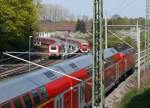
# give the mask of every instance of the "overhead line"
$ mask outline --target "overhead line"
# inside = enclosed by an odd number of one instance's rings
[[[131,1],[122,7],[118,10],[114,12],[112,12],[112,14],[119,13],[124,10],[130,6],[135,2],[138,0],[133,0]]]
[[[118,36],[116,36],[118,35],[110,30],[107,31],[109,32],[120,40],[131,47],[134,48],[133,46],[128,43]]]
[[[110,13],[119,9],[117,8],[120,7],[126,3],[127,1],[128,0],[123,0],[121,3],[114,8],[113,8],[111,12],[110,10]]]
[[[7,53],[3,52],[3,54],[17,59],[31,64],[37,66],[48,70],[62,75],[75,80],[80,82],[83,81],[83,80],[76,78],[72,76],[66,74],[62,72],[59,72],[55,70],[49,68],[38,64],[27,60],[21,58]]]

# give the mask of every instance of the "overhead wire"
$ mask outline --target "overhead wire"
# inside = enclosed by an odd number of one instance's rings
[[[133,0],[129,2],[126,3],[128,4],[124,5],[125,1],[126,1],[128,0],[126,0],[122,2],[121,5],[116,7],[117,10],[115,11],[114,9],[114,12],[113,11],[111,15],[115,14],[115,13],[119,13],[123,11],[129,7],[130,6],[134,4],[132,3],[134,3],[138,0]],[[122,8],[117,8],[120,7]],[[122,5],[124,6],[121,6]]]
[[[38,64],[27,60],[21,58],[7,53],[3,52],[3,54],[11,57],[17,59],[31,64],[37,66],[48,70],[62,75],[75,80],[80,82],[84,80],[79,79],[69,75],[62,72],[57,71],[52,69]]]
[[[52,69],[48,67],[43,66],[39,64],[29,61],[24,59],[10,54],[6,52],[7,53],[3,52],[3,54],[16,59],[23,61],[27,63],[30,63],[31,64],[39,67],[53,72],[56,73],[60,74],[61,75],[69,78],[75,80],[79,82],[83,82],[83,80],[79,78],[74,77],[65,73],[57,71],[57,70]],[[93,84],[89,82],[87,82],[85,83],[91,86]]]
[[[127,0],[123,0],[122,2],[117,5],[117,6],[112,9],[111,9],[110,13],[117,10],[118,8],[119,7],[123,5],[127,2]]]

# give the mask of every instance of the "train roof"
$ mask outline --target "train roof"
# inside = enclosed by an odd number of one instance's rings
[[[62,75],[56,73],[51,71],[49,71],[45,69],[38,69],[40,70],[36,70],[31,73],[26,74],[9,79],[5,80],[0,82],[0,103],[2,103],[14,98],[30,91],[37,88],[38,87],[42,86],[49,82],[51,82],[55,80],[60,77],[62,77]],[[92,56],[90,55],[86,55],[70,60],[66,61],[62,63],[61,63],[48,67],[54,70],[68,74],[72,74],[71,73],[81,69],[82,68],[84,68],[88,66],[92,63]],[[11,88],[11,93],[10,91]]]
[[[55,66],[59,68],[62,68],[63,69],[65,73],[69,74],[76,71],[91,65],[92,63],[92,55],[86,55],[84,56],[83,56],[73,60],[74,61],[68,61],[70,62],[67,61],[61,64],[56,64]]]
[[[16,97],[27,92],[32,90],[45,84],[46,83],[47,83],[57,78],[57,75],[54,73],[48,72],[48,71],[44,69],[39,69],[41,70],[37,70],[35,74],[35,72],[23,75],[10,79],[3,81],[0,82],[0,103],[2,103],[8,100]],[[10,90],[11,88],[11,92]]]
[[[113,47],[113,48],[120,52],[130,49],[134,49],[134,48],[128,45],[124,44],[118,44]]]
[[[83,39],[75,38],[66,38],[68,39],[80,42],[81,43],[87,43],[89,42]]]
[[[57,43],[61,43],[62,42],[61,39],[56,38],[52,37],[35,37],[35,39],[44,39],[53,40]]]
[[[104,50],[104,59],[107,58],[108,58],[117,53],[119,52],[115,49],[113,48],[108,48]]]

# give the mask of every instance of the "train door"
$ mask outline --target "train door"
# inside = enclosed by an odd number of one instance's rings
[[[64,94],[64,100],[63,105],[64,103],[63,107],[64,106],[63,108],[79,108],[79,102],[78,97],[79,99],[78,92],[78,87],[74,87],[76,88],[71,88],[69,91]]]
[[[63,108],[63,99],[61,94],[59,97],[58,95],[55,99],[55,107],[53,108]]]
[[[126,70],[125,66],[126,68],[125,64],[126,66],[126,59],[124,59],[119,62],[120,67],[119,68],[119,72],[120,76],[122,76]]]
[[[79,108],[84,108],[85,104],[85,102],[84,99],[85,101],[84,96],[84,85],[85,84],[81,83],[79,93]]]
[[[118,81],[120,77],[120,74],[119,69],[120,71],[119,67],[119,63],[116,63],[116,81]]]
[[[124,71],[128,71],[128,67],[127,63],[128,63],[127,59],[125,59],[124,62]]]

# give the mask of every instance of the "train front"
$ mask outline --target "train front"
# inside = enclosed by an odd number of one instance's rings
[[[60,53],[61,47],[59,44],[55,44],[53,45],[49,45],[48,48],[48,54],[49,58],[60,58],[61,56],[61,51]]]

